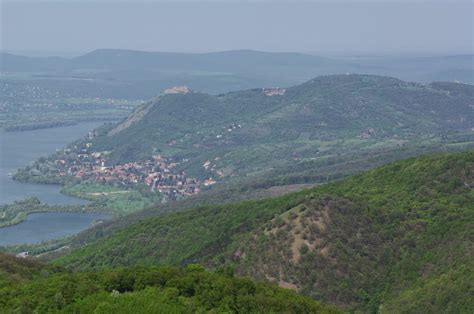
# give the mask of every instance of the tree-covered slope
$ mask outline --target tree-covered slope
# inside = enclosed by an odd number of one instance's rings
[[[474,240],[474,152],[464,153],[412,159],[385,166],[339,182],[318,188],[297,206],[273,219],[264,226],[234,242],[239,244],[229,250],[226,259],[235,263],[240,273],[249,274],[257,278],[274,280],[295,287],[316,298],[355,308],[363,304],[365,309],[397,312],[401,309],[410,312],[467,312],[474,307],[470,295],[473,291],[472,278],[474,271],[472,244]]]
[[[433,155],[400,161],[333,183],[276,198],[232,204],[202,207],[146,219],[123,229],[100,241],[86,246],[58,259],[58,263],[77,269],[102,268],[130,265],[175,264],[202,262],[211,267],[234,266],[237,273],[277,282],[282,286],[294,288],[317,299],[351,308],[369,310],[396,311],[399,307],[411,312],[429,310],[434,311],[463,312],[473,308],[472,291],[474,224],[474,151]]]
[[[452,132],[466,132],[470,134],[474,117],[472,105],[474,87],[468,85],[449,83],[439,83],[428,85],[406,82],[391,78],[365,75],[333,75],[319,77],[303,84],[285,89],[258,89],[235,92],[215,96],[194,92],[162,95],[139,108],[125,121],[95,138],[90,149],[94,151],[111,151],[110,162],[115,163],[145,159],[156,153],[188,160],[181,168],[199,176],[217,175],[203,169],[202,164],[207,160],[212,161],[213,169],[225,176],[244,174],[287,165],[295,160],[304,160],[336,155],[349,151],[372,151],[378,146],[398,147],[419,138],[431,138]]]
[[[275,285],[254,282],[249,279],[234,277],[232,273],[226,272],[212,273],[206,272],[200,265],[190,265],[185,268],[159,268],[155,267],[143,268],[127,268],[99,272],[73,273],[57,268],[52,272],[52,267],[27,259],[20,259],[5,255],[0,255],[0,275],[7,274],[12,278],[18,277],[7,282],[0,281],[0,312],[5,313],[165,313],[215,312],[238,313],[279,313],[283,312],[302,313],[341,313],[336,307],[323,304],[289,290],[280,288]]]
[[[17,258],[11,255],[3,253],[0,253],[0,288],[11,285],[20,283],[40,277],[45,274],[57,272],[62,268],[59,267],[45,264],[36,260],[31,259]]]

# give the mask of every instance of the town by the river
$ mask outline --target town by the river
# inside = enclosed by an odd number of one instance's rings
[[[50,204],[83,204],[87,201],[61,194],[59,186],[15,182],[11,177],[17,168],[27,165],[39,157],[49,155],[57,149],[61,149],[70,142],[83,136],[101,124],[97,122],[93,123],[80,123],[76,125],[28,131],[10,132],[0,131],[0,204],[7,204],[30,197],[37,197],[43,202]],[[90,226],[95,220],[107,218],[108,215],[97,213],[60,213],[37,213],[29,215],[26,221],[14,226],[0,228],[0,246],[24,243],[36,243],[69,235],[76,233]]]

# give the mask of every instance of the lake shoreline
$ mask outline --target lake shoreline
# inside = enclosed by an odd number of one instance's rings
[[[3,209],[3,215],[5,216],[11,211],[10,215],[14,215],[12,219],[0,223],[0,229],[16,225],[25,221],[29,215],[37,213],[56,213],[60,212],[69,213],[101,213],[113,215],[112,211],[109,209],[90,206],[90,204],[80,205],[52,205],[40,202],[38,199],[32,198],[21,200],[13,203],[1,205],[0,209]],[[17,210],[16,212],[12,212],[16,207],[27,208],[24,210]]]
[[[27,247],[31,248],[40,247],[43,245],[54,246],[63,242],[62,240],[69,238],[86,229],[92,227],[97,223],[112,219],[112,214],[101,212],[75,212],[45,211],[43,212],[33,212],[29,214],[26,220],[18,224],[2,228],[0,228],[0,246],[1,250],[13,251],[15,252],[21,247]]]
[[[0,187],[0,239],[2,243],[7,242],[6,237],[13,241],[10,242],[28,244],[59,239],[76,234],[90,226],[87,221],[96,217],[106,217],[111,220],[114,215],[110,208],[96,207],[88,200],[75,196],[70,196],[60,192],[63,185],[56,182],[23,182],[13,178],[18,169],[27,166],[39,158],[46,156],[80,138],[85,136],[92,130],[100,126],[102,122],[82,122],[69,126],[61,126],[45,129],[8,131],[0,129]],[[37,225],[33,226],[31,230],[26,230],[31,224],[31,220],[36,220],[35,215],[46,215],[40,217],[46,217],[42,225],[49,225],[49,230]],[[59,223],[52,223],[58,217],[62,217]],[[75,214],[70,216],[64,214]],[[50,222],[48,217],[52,217]]]
[[[100,126],[100,122],[82,122],[75,125],[27,131],[21,131],[7,132],[1,128],[0,133],[0,144],[2,148],[0,152],[0,187],[0,205],[9,204],[30,197],[36,197],[43,202],[50,204],[66,205],[73,204],[85,204],[81,199],[65,195],[60,192],[59,182],[32,182],[32,180],[28,183],[24,180],[16,180],[13,178],[18,170],[32,163],[39,158],[47,156],[59,149],[61,149],[77,139],[85,136],[92,130]]]
[[[28,217],[29,216],[33,214],[44,213],[97,213],[110,214],[112,217],[112,213],[108,210],[96,208],[95,208],[91,210],[39,210],[34,210],[27,213],[24,213],[25,217],[21,220],[10,223],[4,224],[0,224],[0,231],[2,230],[1,229],[17,225],[23,223]]]

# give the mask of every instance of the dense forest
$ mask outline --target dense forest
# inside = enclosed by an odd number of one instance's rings
[[[283,312],[302,313],[342,313],[336,307],[323,304],[289,290],[265,283],[256,283],[249,279],[235,277],[231,270],[209,273],[200,265],[189,265],[185,268],[167,267],[137,267],[95,272],[73,273],[62,268],[43,264],[27,259],[0,254],[0,310],[4,313],[115,313],[181,313],[200,312],[257,313],[279,313]]]
[[[414,158],[393,163],[337,182],[274,198],[224,205],[211,205],[146,219],[116,232],[104,239],[59,258],[56,262],[73,269],[106,269],[110,267],[141,265],[180,265],[199,262],[211,268],[232,267],[237,273],[276,282],[283,286],[296,289],[315,298],[351,309],[373,310],[386,308],[388,312],[399,307],[411,311],[428,308],[435,312],[446,309],[456,313],[473,307],[469,282],[473,272],[471,243],[474,239],[474,194],[474,151],[442,154]],[[456,285],[447,283],[456,279]]]

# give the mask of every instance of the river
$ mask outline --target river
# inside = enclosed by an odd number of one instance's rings
[[[109,218],[109,214],[99,213],[85,213],[63,212],[48,212],[46,213],[33,213],[27,216],[27,219],[22,223],[8,227],[0,228],[0,246],[5,246],[19,244],[33,244],[48,240],[60,238],[78,233],[91,225],[96,220]]]
[[[37,130],[17,132],[8,132],[0,131],[0,205],[31,197],[38,197],[41,201],[51,204],[83,204],[87,202],[77,198],[66,196],[60,193],[60,186],[23,183],[12,180],[8,175],[15,172],[17,168],[27,165],[39,157],[49,155],[57,149],[61,149],[67,144],[85,135],[90,131],[102,123],[97,122],[92,123],[81,123],[77,125]],[[106,214],[94,213],[36,213],[28,216],[27,220],[15,226],[0,228],[0,245],[26,243],[30,244],[74,234],[88,227],[94,220],[110,217]]]
[[[55,185],[48,185],[21,183],[13,180],[9,177],[9,173],[13,174],[16,169],[27,165],[36,159],[42,156],[46,156],[62,148],[69,143],[85,135],[91,130],[100,125],[101,123],[96,122],[94,123],[81,123],[77,125],[29,131],[13,132],[5,132],[0,129],[0,204],[4,204],[34,196],[39,198],[42,201],[51,204],[82,204],[86,201],[76,198],[66,196],[60,193],[60,187]]]

